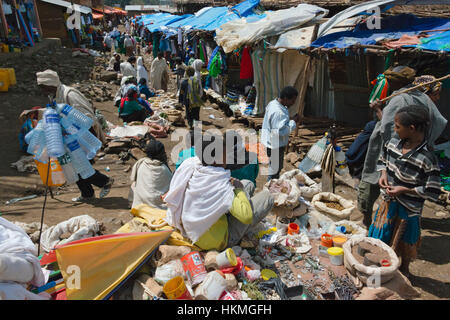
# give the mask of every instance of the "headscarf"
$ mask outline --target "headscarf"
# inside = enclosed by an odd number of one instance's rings
[[[193,69],[194,67],[195,72],[195,76],[201,79],[201,74],[200,72],[202,68],[204,63],[203,62],[201,59],[196,59],[192,64]]]
[[[436,82],[431,84],[430,84],[417,88],[421,91],[426,94],[431,93],[437,92],[437,91],[441,90],[442,84],[442,82]],[[413,83],[414,87],[415,86],[422,84],[431,82],[437,79],[434,76],[430,75],[422,75],[424,76],[416,77]]]
[[[145,151],[148,157],[154,160],[157,160],[167,165],[167,154],[166,156],[164,145],[159,141],[154,139],[149,141],[145,148]]]
[[[42,72],[38,72],[36,73],[37,79],[37,84],[40,85],[44,85],[54,87],[59,87],[61,84],[58,74],[54,71],[49,69]]]

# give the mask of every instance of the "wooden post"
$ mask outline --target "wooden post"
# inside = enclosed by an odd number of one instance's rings
[[[33,0],[33,8],[35,15],[37,23],[37,26],[39,30],[39,33],[42,39],[44,37],[40,21],[39,14],[37,8],[36,0]]]
[[[5,35],[5,38],[8,38],[8,30],[6,18],[4,14],[3,5],[3,1],[0,1],[0,14]]]

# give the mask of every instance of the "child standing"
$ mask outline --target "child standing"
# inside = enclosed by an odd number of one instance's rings
[[[409,264],[416,256],[420,241],[420,218],[425,200],[437,200],[440,194],[440,180],[438,162],[428,145],[427,134],[429,123],[429,114],[426,108],[418,106],[408,106],[400,109],[395,116],[394,129],[398,136],[391,139],[385,146],[378,163],[378,170],[382,172],[378,183],[382,189],[383,201],[380,206],[369,229],[369,237],[378,238],[391,246],[402,260],[400,269],[405,275],[409,275]]]

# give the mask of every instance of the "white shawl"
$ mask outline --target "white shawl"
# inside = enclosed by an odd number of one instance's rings
[[[144,58],[140,57],[137,60],[137,80],[139,84],[140,80],[140,79],[144,78],[146,79],[146,83],[148,86],[148,75],[147,71],[144,66],[143,59]]]
[[[166,220],[170,225],[175,227],[181,231],[183,235],[187,237],[194,243],[231,208],[234,197],[234,193],[233,188],[230,182],[230,171],[223,168],[208,166],[202,166],[200,159],[196,156],[185,160],[175,172],[171,182],[169,191],[165,199],[168,208]]]
[[[160,197],[166,193],[169,189],[172,174],[166,165],[157,160],[153,160],[147,157],[145,157],[136,162],[132,170],[130,179],[132,183],[131,187],[133,191],[133,208],[142,203],[161,209],[166,209],[166,206]]]
[[[158,90],[162,89],[162,80],[164,73],[169,73],[169,71],[166,60],[163,58],[161,59],[157,58],[155,59],[154,59],[151,65],[151,69],[150,73],[151,81],[150,85],[156,90]]]

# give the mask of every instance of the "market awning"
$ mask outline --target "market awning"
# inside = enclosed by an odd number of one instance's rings
[[[103,19],[104,15],[102,14],[93,12],[92,14],[93,18],[93,19],[98,20],[99,20]]]

